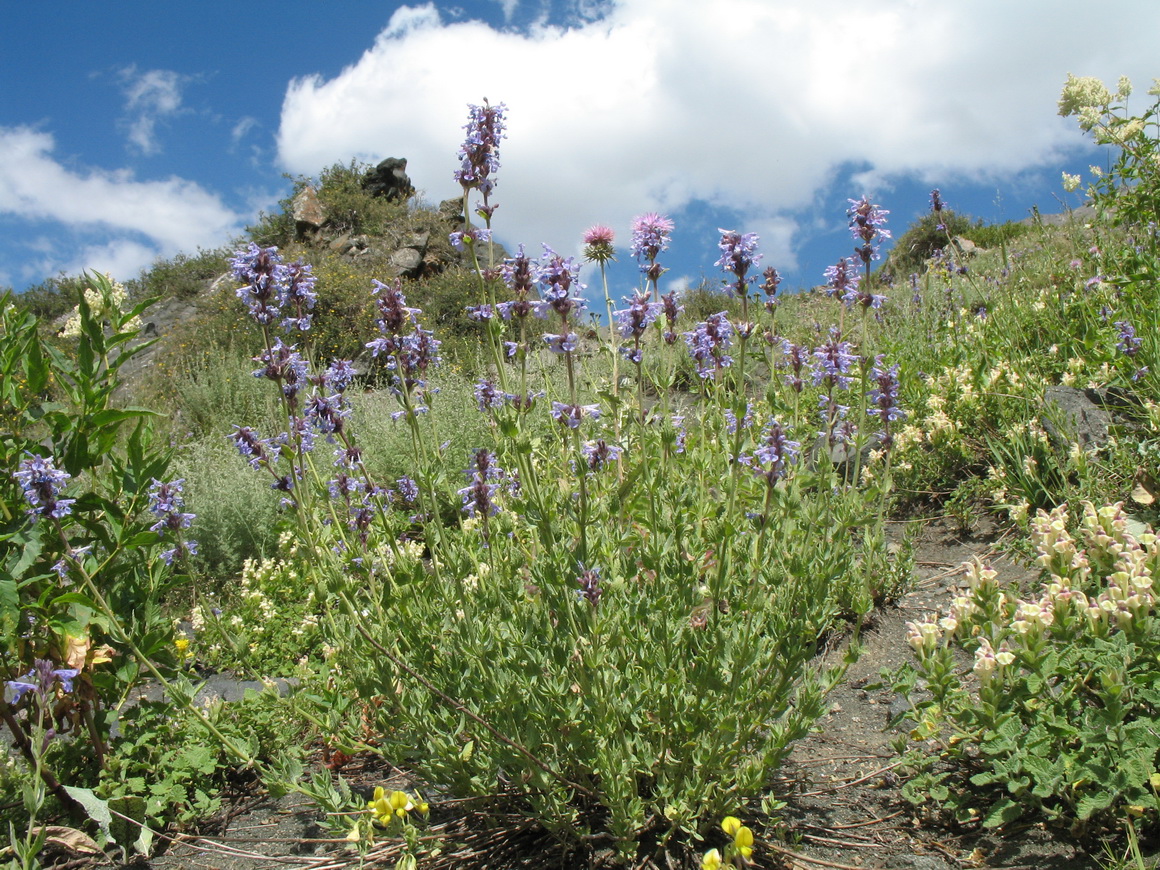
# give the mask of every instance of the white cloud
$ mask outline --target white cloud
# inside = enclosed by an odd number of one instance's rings
[[[519,5],[519,0],[492,0],[501,7],[506,22],[510,22],[515,12]]]
[[[151,246],[134,240],[120,239],[109,242],[85,246],[70,260],[61,265],[57,271],[62,271],[68,274],[78,274],[84,271],[96,271],[108,274],[119,280],[134,278],[145,268],[154,262],[158,255],[157,250]]]
[[[82,238],[80,255],[70,250],[41,251],[40,274],[94,267],[131,277],[157,257],[221,244],[232,234],[239,232],[245,217],[229,209],[218,196],[189,181],[174,177],[153,181],[137,181],[131,172],[92,169],[80,172],[64,166],[53,155],[55,144],[52,135],[26,127],[0,128],[0,215],[11,215],[25,222],[54,221],[64,225],[62,235],[77,234]]]
[[[143,154],[149,156],[157,154],[162,150],[156,131],[158,123],[178,113],[182,103],[182,89],[190,78],[169,70],[151,70],[139,73],[134,65],[120,70],[126,101],[126,116],[121,120],[130,142]]]
[[[542,239],[566,251],[592,222],[607,222],[625,240],[631,215],[653,209],[676,213],[696,202],[730,209],[739,219],[735,229],[763,231],[767,262],[792,262],[796,226],[842,167],[856,166],[883,188],[902,174],[946,185],[953,179],[989,180],[1055,162],[1084,143],[1072,122],[1055,116],[1056,100],[1067,73],[1150,80],[1153,36],[1160,30],[1160,4],[1106,0],[1100,18],[1134,22],[1119,32],[1114,53],[1093,36],[1089,7],[1078,0],[981,0],[972,4],[893,0],[860,7],[845,0],[720,0],[679,5],[668,0],[622,0],[601,7],[603,18],[567,28],[538,24],[518,33],[471,21],[443,21],[433,4],[400,8],[364,55],[330,81],[315,75],[292,80],[284,98],[278,144],[281,161],[291,172],[311,174],[334,162],[406,156],[413,181],[433,201],[458,195],[451,177],[469,102],[506,102],[510,117],[495,197],[497,236],[510,247],[524,241],[534,251]]]
[[[249,116],[244,116],[235,124],[231,131],[231,144],[236,147],[242,140],[246,138],[251,131],[261,124],[256,118]]]

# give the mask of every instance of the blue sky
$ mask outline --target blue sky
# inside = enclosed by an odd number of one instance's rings
[[[926,209],[930,188],[938,186],[951,207],[988,220],[1022,219],[1035,204],[1045,213],[1061,210],[1060,176],[1105,160],[1054,107],[1067,74],[1133,78],[1141,108],[1156,68],[1150,65],[1160,24],[1160,4],[1150,0],[1105,0],[1099,4],[1074,0],[880,0],[874,4],[788,0],[489,0],[437,5],[307,0],[166,3],[119,0],[115,3],[0,3],[0,285],[21,289],[55,274],[93,268],[131,278],[157,258],[225,244],[289,190],[283,173],[314,175],[330,163],[404,156],[422,197],[432,205],[459,192],[451,177],[469,102],[507,103],[510,124],[495,196],[497,237],[510,249],[547,243],[563,253],[579,253],[579,235],[594,222],[610,224],[625,244],[632,215],[654,210],[669,213],[677,224],[665,281],[676,287],[715,277],[717,227],[759,233],[766,264],[777,266],[791,287],[820,283],[823,267],[850,252],[844,213],[847,198],[868,194],[887,209],[897,232]],[[624,252],[614,274],[614,294],[628,293],[636,275]]]

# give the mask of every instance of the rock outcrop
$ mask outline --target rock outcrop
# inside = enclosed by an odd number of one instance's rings
[[[362,183],[362,189],[371,195],[397,201],[406,200],[416,192],[406,172],[407,158],[387,158],[368,171]]]
[[[294,198],[291,209],[291,215],[295,223],[298,238],[305,238],[321,229],[325,222],[326,218],[325,210],[313,186],[306,186]]]

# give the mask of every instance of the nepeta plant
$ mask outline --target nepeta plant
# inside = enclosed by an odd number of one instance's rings
[[[450,422],[436,395],[438,344],[396,285],[375,284],[380,335],[367,346],[383,367],[411,437],[414,471],[407,500],[367,475],[349,413],[352,397],[269,332],[259,374],[278,386],[289,426],[266,440],[243,426],[231,436],[243,454],[289,496],[298,551],[311,553],[307,576],[326,611],[318,623],[330,654],[316,718],[334,723],[336,741],[363,744],[369,728],[382,754],[414,764],[424,777],[458,795],[509,793],[560,838],[608,837],[626,854],[644,837],[682,838],[761,791],[795,739],[808,732],[840,670],[811,665],[817,636],[845,614],[865,611],[884,561],[884,543],[874,530],[807,541],[807,529],[864,527],[860,492],[833,486],[832,472],[797,461],[806,433],[777,422],[785,407],[778,388],[756,397],[745,372],[756,325],[749,320],[758,260],[756,235],[722,231],[720,264],[744,309],[738,324],[722,312],[685,332],[685,346],[702,375],[700,394],[689,411],[670,417],[663,373],[656,381],[664,411],[648,408],[643,384],[674,355],[682,304],[657,286],[673,227],[669,218],[647,213],[633,221],[632,254],[640,263],[645,283],[609,321],[609,343],[631,361],[639,386],[634,407],[586,366],[578,317],[584,309],[580,264],[546,246],[538,259],[523,252],[479,273],[480,297],[466,315],[486,325],[491,358],[468,400],[489,421],[491,437],[464,455],[449,455],[436,433]],[[488,211],[502,114],[474,109],[458,176],[466,191],[479,190]],[[876,405],[885,431],[895,415],[895,370],[884,365]],[[599,226],[585,234],[585,257],[602,265],[613,256],[612,234]],[[533,343],[526,325],[532,316],[546,320],[549,332]],[[323,471],[322,438],[333,441],[335,474]],[[277,253],[249,254],[277,276]],[[778,276],[766,272],[763,290],[772,299]],[[804,380],[801,354],[795,368],[803,390],[819,392]],[[265,318],[269,302],[250,309]],[[467,230],[459,241],[475,250]]]

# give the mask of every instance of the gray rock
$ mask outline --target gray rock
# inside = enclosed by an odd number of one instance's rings
[[[859,456],[854,444],[841,441],[829,443],[827,436],[823,433],[818,435],[808,453],[808,459],[812,468],[819,468],[827,459],[837,470],[839,477],[851,481],[858,470],[868,465],[871,451],[877,447],[878,442],[876,437],[869,439],[862,447]]]
[[[1054,444],[1061,449],[1067,449],[1075,442],[1086,450],[1095,449],[1107,443],[1112,418],[1109,412],[1093,401],[1083,390],[1062,385],[1048,387],[1045,393],[1041,424]]]
[[[450,224],[455,225],[460,225],[464,223],[463,206],[463,201],[462,197],[443,200],[438,207],[438,213],[440,218]]]
[[[963,257],[972,257],[981,249],[971,240],[963,236],[959,236],[954,239],[955,246]]]
[[[389,270],[393,273],[393,277],[417,277],[423,262],[423,256],[422,252],[413,248],[401,248],[390,255],[389,262]]]

